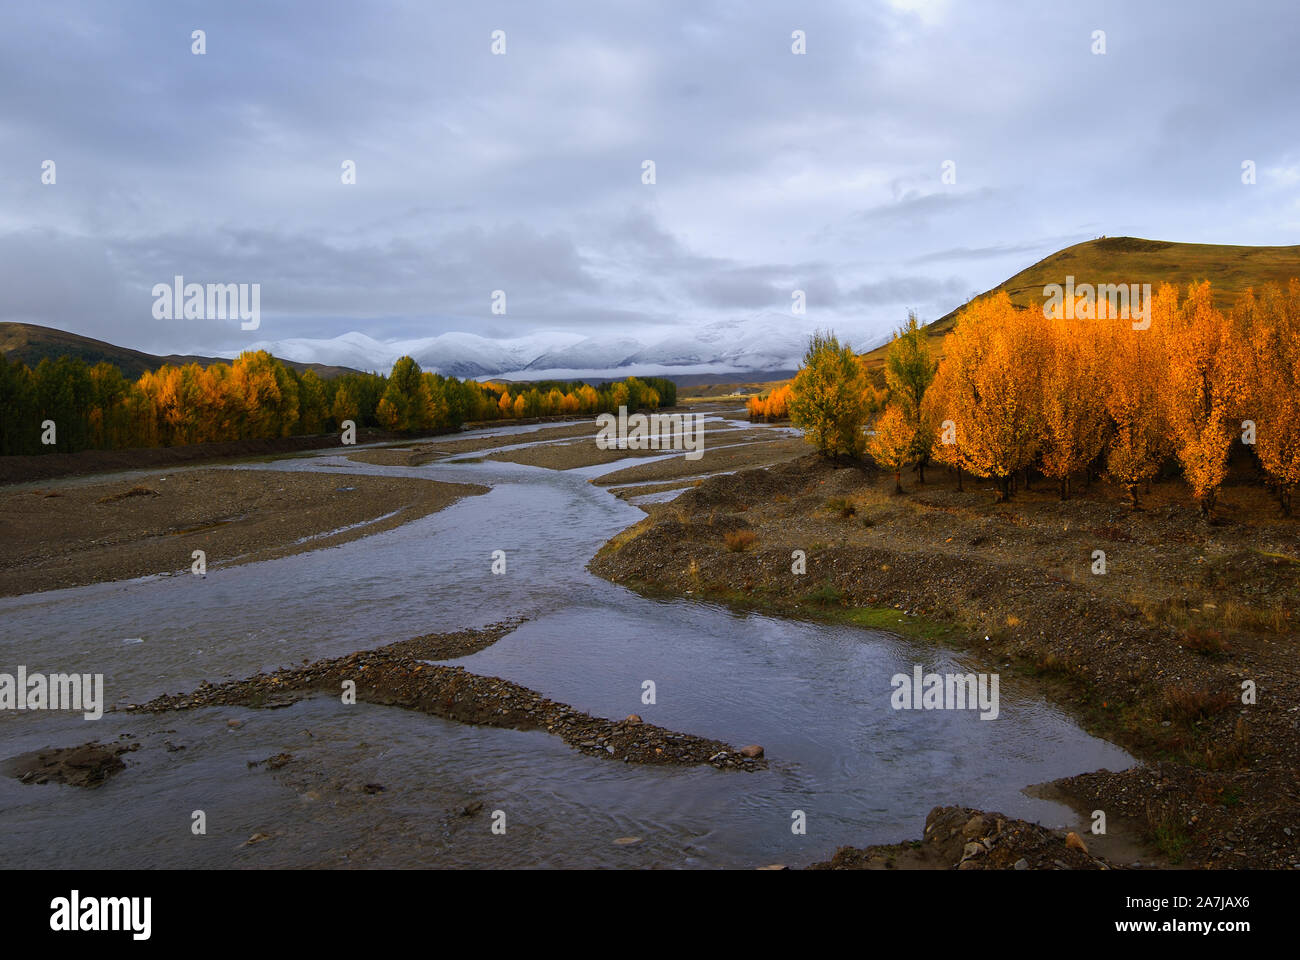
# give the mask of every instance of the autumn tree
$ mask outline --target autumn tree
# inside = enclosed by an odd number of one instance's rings
[[[1133,509],[1138,509],[1138,487],[1153,478],[1173,449],[1162,394],[1162,380],[1166,363],[1164,348],[1166,339],[1159,333],[1173,323],[1178,299],[1174,288],[1166,284],[1161,286],[1151,304],[1151,327],[1135,331],[1130,323],[1112,323],[1106,341],[1106,376],[1101,384],[1111,428],[1106,455],[1106,472],[1126,491]]]
[[[1241,346],[1243,389],[1242,417],[1255,425],[1254,450],[1262,467],[1276,487],[1283,514],[1290,515],[1294,490],[1300,482],[1300,280],[1292,279],[1285,290],[1274,284],[1265,287],[1258,301],[1252,292],[1243,297],[1235,314],[1235,339]]]
[[[747,402],[747,409],[751,420],[758,419],[769,421],[785,419],[789,415],[788,406],[792,388],[788,383],[767,392],[750,397]]]
[[[1166,416],[1174,437],[1176,453],[1203,516],[1209,516],[1214,506],[1217,491],[1227,474],[1228,457],[1234,433],[1229,414],[1237,406],[1244,387],[1228,323],[1223,314],[1214,307],[1209,282],[1191,285],[1180,309],[1171,315],[1172,322],[1155,332],[1163,340],[1167,367],[1161,382]]]
[[[892,471],[895,477],[895,494],[904,493],[901,483],[901,472],[913,459],[917,449],[916,432],[917,428],[899,403],[890,403],[875,423],[873,433],[867,438],[866,451],[880,467]]]
[[[953,418],[951,398],[953,378],[960,377],[965,367],[946,358],[939,366],[935,379],[927,391],[923,402],[928,422],[934,426],[934,432],[929,456],[932,460],[953,468],[956,474],[958,492],[963,490],[963,472],[966,464],[962,454],[961,435],[957,422]]]
[[[973,302],[963,311],[945,345],[945,365],[951,368],[944,384],[945,417],[960,425],[962,444],[952,455],[971,473],[998,481],[998,501],[1010,498],[1013,475],[1033,463],[1042,441],[1041,384],[1042,312],[1017,309],[1003,291]]]
[[[350,420],[357,424],[360,415],[359,401],[353,392],[353,388],[347,384],[340,384],[336,390],[331,407],[331,414],[337,428],[341,427],[344,421]]]
[[[308,434],[316,434],[322,432],[329,411],[326,406],[325,391],[321,380],[315,371],[308,369],[298,377],[299,415],[298,432]]]
[[[841,345],[833,333],[818,333],[813,335],[791,389],[789,411],[792,423],[802,428],[807,441],[817,447],[819,453],[828,459],[843,456],[855,457],[861,454],[865,445],[864,427],[867,417],[867,393],[862,371],[849,344]]]
[[[927,417],[924,397],[936,374],[937,362],[932,358],[927,336],[914,312],[909,312],[907,324],[896,332],[889,346],[885,361],[885,380],[890,400],[897,405],[899,414],[906,421],[913,446],[907,459],[916,465],[920,483],[924,484],[924,471],[934,439],[933,427]]]
[[[1042,383],[1043,441],[1041,455],[1041,468],[1044,475],[1057,480],[1062,501],[1069,497],[1071,477],[1088,469],[1104,450],[1109,424],[1104,398],[1103,383],[1106,373],[1101,350],[1103,320],[1058,317],[1045,321],[1046,344]]]
[[[433,422],[434,414],[428,385],[418,364],[410,356],[403,356],[396,361],[389,376],[387,385],[377,408],[377,415],[381,424],[391,430],[402,432],[413,432],[426,428]]]
[[[290,436],[297,424],[298,416],[298,397],[297,384],[282,364],[265,351],[247,351],[240,354],[231,366],[231,380],[243,402],[245,413],[245,436],[253,438],[270,438]]]

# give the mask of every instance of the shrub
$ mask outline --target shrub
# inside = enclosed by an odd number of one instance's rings
[[[740,552],[749,548],[756,541],[756,535],[753,530],[745,529],[730,532],[725,534],[724,538],[727,548],[731,552]]]

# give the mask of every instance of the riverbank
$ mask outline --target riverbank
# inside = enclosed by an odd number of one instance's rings
[[[1225,489],[1218,523],[1201,522],[1181,489],[1156,485],[1141,513],[1131,513],[1117,494],[1100,486],[1063,503],[1048,491],[1023,493],[1006,505],[968,479],[962,492],[941,473],[902,496],[894,496],[892,479],[808,458],[703,481],[606,544],[590,564],[594,573],[644,592],[691,596],[802,618],[848,621],[952,645],[973,653],[989,671],[1031,678],[1093,733],[1124,747],[1146,762],[1130,771],[1085,773],[1053,784],[1078,811],[1105,810],[1110,832],[1133,831],[1171,864],[1199,867],[1290,868],[1300,864],[1300,791],[1294,776],[1300,762],[1295,610],[1300,599],[1295,521],[1274,517],[1264,496],[1248,486]],[[805,552],[806,573],[792,573],[794,551]],[[1242,703],[1243,684],[1254,685],[1256,703]],[[892,692],[886,685],[879,696],[884,710]]]
[[[195,444],[167,447],[141,448],[122,450],[86,450],[73,453],[51,453],[36,455],[17,455],[0,457],[0,485],[45,481],[63,477],[80,476],[136,470],[165,469],[186,465],[194,465],[260,457],[269,457],[341,446],[339,434],[324,434]],[[397,439],[397,435],[383,430],[364,428],[357,431],[357,443],[365,444]]]
[[[440,510],[463,497],[487,493],[488,487],[411,478],[242,469],[203,468],[148,475],[130,480],[62,484],[46,489],[0,490],[0,521],[6,532],[7,547],[0,557],[0,597],[138,577],[191,571],[194,550],[203,550],[207,568],[265,560],[328,547],[385,530]]]

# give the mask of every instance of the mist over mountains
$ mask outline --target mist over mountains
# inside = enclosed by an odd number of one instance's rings
[[[398,357],[409,354],[425,369],[462,378],[497,376],[522,378],[616,376],[683,373],[746,373],[797,368],[815,326],[804,317],[767,313],[752,317],[715,321],[657,339],[625,336],[617,331],[591,336],[560,332],[538,333],[511,339],[494,339],[460,331],[407,340],[381,341],[355,331],[328,339],[295,338],[260,342],[250,347],[299,361],[387,372]],[[868,349],[882,338],[853,343],[859,349]]]

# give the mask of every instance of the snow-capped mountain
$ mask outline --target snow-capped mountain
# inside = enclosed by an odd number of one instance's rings
[[[274,355],[304,362],[317,362],[363,370],[387,373],[399,356],[410,355],[424,369],[462,378],[494,375],[506,370],[522,369],[537,357],[553,351],[561,351],[585,339],[580,335],[558,332],[537,334],[511,339],[497,340],[462,332],[450,332],[433,337],[381,342],[357,331],[328,339],[296,338],[256,343],[250,349],[265,349]]]
[[[521,379],[570,374],[621,376],[668,372],[738,372],[794,369],[799,364],[814,326],[804,319],[769,312],[754,317],[726,319],[683,329],[661,338],[638,339],[616,334],[589,336],[563,332],[544,332],[500,341],[465,332],[450,332],[433,337],[383,342],[354,331],[331,339],[289,339],[259,343],[253,346],[288,359],[387,372],[398,357],[410,354],[424,369],[459,377],[513,376]]]

